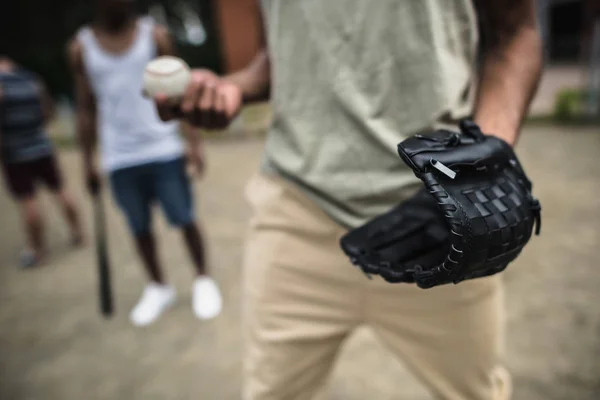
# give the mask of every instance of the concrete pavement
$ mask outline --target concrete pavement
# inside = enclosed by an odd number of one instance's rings
[[[14,266],[22,242],[17,210],[3,190],[0,195],[0,400],[47,400],[130,400],[239,399],[241,358],[240,327],[240,266],[245,225],[250,213],[243,199],[243,184],[258,165],[263,144],[261,138],[208,142],[208,176],[195,186],[200,214],[207,228],[211,265],[224,290],[226,312],[212,322],[195,321],[190,304],[191,267],[178,233],[167,228],[161,215],[156,221],[162,258],[170,280],[180,290],[177,305],[156,324],[140,330],[131,326],[126,317],[143,288],[143,276],[124,223],[106,192],[117,314],[111,321],[102,320],[97,311],[94,254],[91,247],[73,252],[68,249],[66,229],[48,195],[42,197],[47,208],[47,233],[52,253],[49,262],[39,269],[23,271]],[[515,380],[515,400],[590,400],[600,398],[600,278],[597,253],[600,242],[600,133],[590,127],[576,129],[538,126],[527,128],[518,149],[544,207],[542,236],[534,239],[517,262],[506,272],[509,334],[508,363]],[[372,338],[368,329],[361,329],[345,344],[327,390],[331,400],[362,400],[431,399],[422,386]],[[61,161],[71,186],[84,209],[86,222],[91,229],[91,208],[80,182],[79,157],[71,151],[64,151]]]

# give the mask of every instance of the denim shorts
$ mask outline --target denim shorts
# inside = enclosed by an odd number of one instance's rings
[[[114,198],[126,216],[131,231],[136,235],[147,233],[151,230],[152,219],[151,208],[155,202],[160,203],[162,209],[171,225],[181,227],[189,224],[194,220],[193,199],[190,181],[185,170],[185,162],[183,158],[165,162],[156,162],[115,170],[109,176]]]

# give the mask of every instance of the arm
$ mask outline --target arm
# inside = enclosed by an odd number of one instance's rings
[[[157,51],[157,56],[177,56],[177,52],[173,41],[169,31],[165,26],[157,24],[154,28],[154,40],[156,45]]]
[[[270,65],[269,56],[266,48],[262,48],[259,52],[247,67],[241,70],[226,76],[223,79],[237,85],[241,90],[244,103],[249,103],[265,101],[269,99],[270,95]]]
[[[225,129],[239,113],[244,104],[268,100],[270,89],[270,66],[268,54],[266,49],[262,49],[246,68],[226,76],[220,78],[210,71],[204,70],[193,70],[192,75],[192,81],[185,92],[181,105],[181,115],[194,125],[208,129]],[[159,112],[164,120],[172,119],[176,116],[170,111],[166,99],[158,99]]]
[[[43,115],[44,119],[44,123],[48,124],[55,116],[55,107],[54,102],[46,86],[41,78],[37,78],[37,82],[40,92],[40,101]]]
[[[267,41],[264,26],[263,14],[259,11],[258,14],[260,30],[259,34],[260,36],[259,40],[262,47],[248,66],[242,70],[236,72],[224,77],[224,79],[236,85],[241,89],[243,102],[247,104],[255,102],[267,101],[270,97],[271,76],[269,55],[267,49]]]
[[[194,165],[197,173],[201,174],[204,167],[203,157],[204,149],[203,142],[201,136],[197,130],[185,121],[180,121],[181,129],[187,141],[188,147],[188,158]],[[177,56],[177,52],[176,47],[170,33],[167,28],[162,25],[156,25],[154,29],[154,39],[156,44],[158,56]]]
[[[541,74],[543,61],[542,44],[536,21],[535,0],[474,0],[483,27],[484,47],[474,118],[484,132],[496,135],[514,146],[519,136],[522,124],[536,90]]]
[[[192,80],[186,90],[178,110],[173,110],[166,97],[159,95],[155,98],[160,116],[165,121],[177,118],[185,119],[196,126],[208,129],[225,129],[238,114],[244,104],[267,100],[270,92],[270,65],[268,53],[265,46],[263,47],[248,66],[239,71],[223,77],[218,77],[211,71],[204,69],[192,70]],[[263,43],[264,44],[264,32],[262,32]]]
[[[88,171],[95,170],[94,165],[94,156],[97,140],[96,122],[97,116],[96,101],[84,68],[82,54],[82,49],[80,43],[75,40],[69,44],[68,51],[68,59],[70,67],[74,77],[75,89],[76,111],[76,130],[83,155],[84,165]]]

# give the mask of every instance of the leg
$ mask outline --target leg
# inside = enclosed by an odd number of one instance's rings
[[[205,260],[205,254],[204,243],[198,223],[193,222],[183,227],[183,234],[190,256],[193,262],[198,276],[206,275]]]
[[[61,172],[58,165],[55,155],[51,155],[36,162],[37,175],[55,195],[63,211],[66,220],[69,225],[71,231],[72,239],[74,245],[79,245],[83,243],[83,232],[79,212],[74,200],[69,192],[65,187]]]
[[[138,254],[142,260],[149,279],[156,284],[163,285],[165,282],[163,274],[159,264],[154,236],[152,231],[149,230],[144,232],[139,232],[134,235],[136,247]]]
[[[190,256],[195,268],[197,275],[201,276],[206,274],[205,256],[205,249],[200,230],[198,225],[194,220],[193,197],[189,179],[186,174],[185,169],[185,164],[183,158],[172,161],[155,165],[154,178],[155,189],[157,197],[171,225],[181,228]]]
[[[149,229],[135,234],[135,240],[138,252],[144,264],[147,273],[151,281],[146,287],[141,298],[132,310],[130,314],[130,321],[137,326],[143,326],[148,325],[156,321],[162,313],[168,309],[175,301],[175,292],[174,288],[164,283],[162,271],[159,265],[153,233]]]
[[[137,326],[146,326],[156,321],[164,311],[166,311],[175,301],[175,289],[164,283],[163,275],[158,261],[154,237],[151,231],[149,230],[143,232],[139,232],[135,234],[135,241],[138,252],[143,262],[147,273],[150,279],[150,283],[145,288],[141,298],[132,310],[130,314],[130,321]]]
[[[263,177],[256,177],[249,184],[247,194],[254,211],[248,234],[243,273],[243,325],[245,342],[243,400],[312,400],[325,385],[341,343],[360,321],[360,306],[364,277],[344,264],[337,246],[340,230],[312,204],[281,182]]]
[[[36,196],[35,185],[35,176],[31,161],[20,163],[2,164],[2,168],[4,175],[7,187],[12,196],[17,200],[24,224],[27,237],[28,247],[21,255],[21,262],[22,266],[27,267],[33,266],[39,262],[44,253],[43,232],[43,223]]]
[[[193,295],[192,304],[195,315],[200,319],[204,320],[213,318],[220,314],[222,307],[222,297],[217,284],[211,277],[206,274],[203,241],[198,226],[194,223],[190,223],[184,227],[183,231],[187,246],[193,261],[196,267],[197,277],[194,282],[193,287]]]
[[[43,240],[43,222],[39,208],[39,203],[35,195],[29,196],[18,200],[26,229],[28,239],[29,251],[23,252],[21,263],[22,261],[23,266],[32,266],[37,263],[43,257],[45,250]]]
[[[127,218],[128,224],[135,241],[137,251],[143,263],[146,273],[151,281],[161,285],[165,281],[160,266],[156,250],[156,246],[153,234],[151,228],[151,204],[153,196],[152,188],[149,184],[149,180],[144,173],[148,166],[136,166],[115,171],[110,176],[110,180],[114,197]]]
[[[134,325],[140,326],[147,325],[155,321],[166,309],[172,305],[175,299],[175,292],[173,288],[164,284],[164,280],[157,256],[155,240],[151,230],[151,212],[150,207],[154,196],[150,171],[151,166],[145,165],[123,169],[113,172],[110,177],[114,196],[127,217],[128,222],[135,239],[137,249],[151,282],[145,289],[141,298],[130,314],[130,319]]]
[[[156,194],[171,225],[181,227],[188,250],[196,271],[197,277],[193,286],[193,297],[192,304],[195,315],[200,319],[211,319],[218,315],[222,308],[222,298],[217,284],[207,273],[204,244],[199,227],[194,220],[192,192],[189,179],[186,174],[184,159],[179,159],[172,161],[155,165],[154,180]]]
[[[63,213],[71,231],[72,243],[75,247],[84,243],[84,236],[79,213],[74,200],[70,193],[64,187],[62,189],[55,193],[57,199],[63,211]]]
[[[367,317],[376,334],[426,385],[441,400],[508,400],[511,395],[510,376],[502,365],[504,330],[504,308],[501,276],[494,276],[426,290],[420,289],[413,285],[391,285],[379,279],[370,282],[367,300],[369,305]]]

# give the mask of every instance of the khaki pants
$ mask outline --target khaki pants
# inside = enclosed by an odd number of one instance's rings
[[[501,364],[504,335],[504,309],[502,280],[497,276],[424,290],[408,284],[389,284],[376,277],[370,281],[350,264],[338,245],[343,230],[293,187],[282,179],[257,175],[249,183],[245,192],[254,212],[249,228],[244,266],[244,331],[245,339],[243,400],[312,400],[325,384],[342,341],[359,325],[367,324],[381,341],[440,399],[457,400],[490,400],[510,398],[510,377]]]

